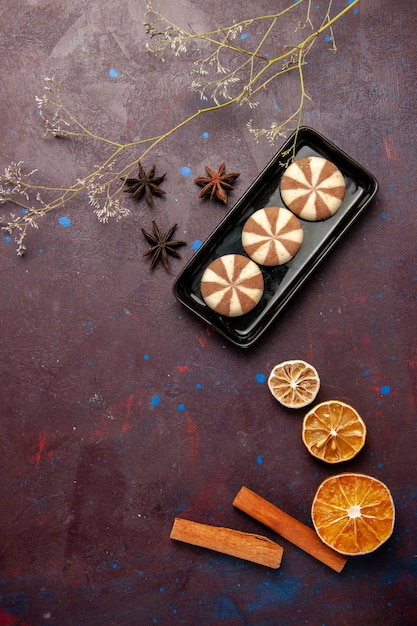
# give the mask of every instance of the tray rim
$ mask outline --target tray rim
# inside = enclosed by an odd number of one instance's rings
[[[203,242],[199,249],[194,253],[181,270],[175,279],[171,290],[177,301],[220,335],[236,346],[245,349],[250,347],[259,340],[264,333],[272,324],[293,297],[300,289],[335,246],[356,221],[373,199],[378,191],[379,184],[376,178],[372,173],[321,133],[308,126],[300,126],[284,143],[268,162],[257,176]],[[241,206],[263,178],[268,170],[275,165],[287,153],[292,150],[297,151],[297,144],[302,143],[303,135],[309,135],[324,144],[331,151],[337,152],[338,159],[349,163],[351,167],[359,170],[370,186],[370,191],[359,210],[344,226],[334,239],[321,253],[316,256],[306,269],[303,275],[292,287],[280,303],[276,305],[274,313],[266,320],[264,325],[251,337],[246,340],[240,340],[225,332],[211,321],[191,304],[189,296],[187,301],[181,294],[180,286],[183,278],[195,264],[198,259],[217,237],[223,226],[230,221],[234,213],[238,212]],[[306,141],[306,145],[315,146],[310,142]]]

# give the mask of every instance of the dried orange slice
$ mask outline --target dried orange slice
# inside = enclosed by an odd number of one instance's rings
[[[304,417],[302,431],[302,440],[312,455],[328,463],[336,463],[353,458],[363,447],[366,437],[366,425],[356,410],[344,402],[336,400],[329,400],[321,403],[312,408]]]
[[[394,527],[395,513],[394,503],[390,492],[387,486],[376,478],[358,473],[345,473],[327,478],[319,487],[313,501],[311,514],[314,527],[323,542],[338,552],[345,555],[362,555],[372,552],[385,542],[391,535]]]
[[[268,379],[268,386],[273,396],[284,406],[290,408],[302,408],[313,402],[316,397],[320,387],[320,379],[317,371],[313,366],[302,360],[288,360],[273,367]]]

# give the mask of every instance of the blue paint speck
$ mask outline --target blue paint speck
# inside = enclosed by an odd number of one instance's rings
[[[145,354],[144,356],[143,354],[143,359],[146,361],[150,360],[149,359],[149,355]]]
[[[59,224],[64,227],[68,227],[71,226],[71,222],[70,218],[63,216],[59,218]]]
[[[8,243],[12,242],[11,241],[11,237],[8,235],[7,235],[3,237],[4,241]]]
[[[177,411],[184,412],[185,410],[185,405],[183,404],[178,404],[177,409],[179,410]]]
[[[257,459],[257,463],[258,465],[262,465],[263,461],[263,459],[262,455],[258,455]]]
[[[390,386],[386,385],[385,385],[381,387],[380,388],[380,393],[383,395],[388,395],[391,391],[391,390]]]
[[[280,108],[281,107],[277,104],[274,105],[274,110],[279,110]]]
[[[264,383],[266,379],[265,375],[261,373],[257,373],[256,376],[256,381],[259,383]]]
[[[110,68],[109,73],[109,75],[110,77],[115,79],[119,77],[119,72],[114,68]]]
[[[183,166],[182,168],[181,166],[181,174],[186,177],[189,177],[191,174],[191,168],[187,166]]]
[[[199,383],[197,383],[196,386],[197,389],[202,389],[202,385]]]
[[[194,252],[195,251],[199,250],[202,245],[202,241],[200,240],[194,240],[191,245],[191,248]]]
[[[160,396],[158,395],[153,396],[153,397],[151,401],[151,405],[153,406],[157,406],[158,405],[160,401]]]
[[[202,133],[202,138],[205,139],[205,140],[209,138],[209,132],[206,131]]]
[[[326,35],[325,37],[325,41],[327,42],[331,42],[332,41],[332,37],[330,35]]]
[[[116,563],[115,562],[112,566],[113,569],[118,569],[118,564]]]
[[[242,33],[240,37],[242,41],[243,40],[247,40],[249,36],[248,37],[248,33]]]

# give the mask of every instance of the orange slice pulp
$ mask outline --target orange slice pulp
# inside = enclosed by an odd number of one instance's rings
[[[329,463],[336,463],[353,458],[363,448],[366,437],[366,425],[356,410],[344,402],[336,400],[330,400],[319,404],[312,408],[304,417],[302,431],[302,439],[307,448],[313,456]]]
[[[290,408],[302,408],[313,402],[316,397],[320,387],[320,379],[317,370],[311,365],[302,360],[288,360],[273,367],[268,379],[268,386],[273,396],[284,406]]]
[[[366,475],[355,473],[345,473],[327,478],[319,487],[313,501],[311,513],[313,524],[319,536],[324,543],[340,553],[347,555],[363,555],[372,552],[385,542],[391,536],[394,526],[395,512],[393,500],[390,492],[386,485],[377,479]]]

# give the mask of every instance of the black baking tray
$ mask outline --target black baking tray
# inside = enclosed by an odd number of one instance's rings
[[[235,345],[246,348],[255,343],[278,316],[294,295],[368,205],[378,190],[378,182],[372,174],[318,132],[308,127],[302,127],[293,134],[227,214],[185,266],[174,282],[173,293],[182,304]],[[281,178],[292,157],[296,159],[314,155],[323,157],[334,163],[344,175],[346,186],[345,197],[339,210],[325,221],[313,222],[302,220],[304,239],[299,252],[287,264],[274,267],[260,266],[263,274],[265,287],[262,299],[252,311],[239,317],[228,317],[217,314],[205,304],[200,291],[201,277],[207,266],[217,257],[231,253],[245,254],[241,241],[241,234],[244,223],[256,210],[268,206],[285,206],[281,198],[279,188]]]

